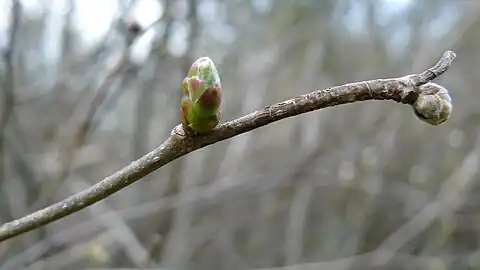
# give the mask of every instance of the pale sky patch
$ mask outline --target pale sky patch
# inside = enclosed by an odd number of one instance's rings
[[[75,28],[85,40],[84,40],[87,44],[98,40],[108,31],[114,18],[118,14],[119,8],[116,0],[76,0],[76,11],[74,17],[74,24]]]

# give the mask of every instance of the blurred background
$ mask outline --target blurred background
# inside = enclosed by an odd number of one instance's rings
[[[92,185],[158,146],[179,122],[180,83],[194,59],[208,54],[218,66],[223,85],[222,122],[298,95],[344,83],[377,78],[397,77],[422,71],[436,62],[446,49],[453,49],[458,56],[451,69],[437,81],[451,91],[454,107],[451,119],[437,128],[417,120],[410,107],[389,101],[370,101],[330,108],[283,120],[195,152],[164,167],[139,182],[105,200],[50,225],[0,243],[0,270],[23,269],[330,269],[480,269],[480,205],[479,188],[480,118],[478,69],[480,62],[480,1],[402,0],[131,0],[0,0],[0,104],[0,222],[7,222],[47,206]]]

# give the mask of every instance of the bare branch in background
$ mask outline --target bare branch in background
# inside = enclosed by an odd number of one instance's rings
[[[0,228],[0,242],[48,224],[76,212],[105,198],[128,186],[167,164],[191,152],[267,125],[280,120],[328,107],[368,100],[391,100],[406,104],[413,104],[420,93],[420,86],[443,74],[451,65],[456,56],[454,52],[448,50],[441,58],[434,67],[430,68],[419,74],[414,74],[397,78],[372,80],[346,84],[312,92],[280,103],[275,104],[223,124],[208,133],[192,137],[186,136],[184,131],[180,125],[176,126],[169,137],[158,147],[146,155],[89,188],[48,207],[16,220],[3,224]]]
[[[466,194],[470,189],[478,172],[478,168],[479,162],[477,153],[480,153],[480,135],[473,149],[464,159],[460,166],[442,186],[442,188],[438,194],[436,200],[427,204],[419,213],[385,240],[383,242],[374,253],[373,264],[378,265],[386,265],[393,257],[405,244],[430,226],[438,218],[447,213],[452,212],[462,204],[466,198]]]
[[[480,149],[480,136],[473,150],[463,161],[461,166],[456,171],[444,184],[436,199],[425,206],[417,215],[386,239],[376,250],[372,252],[331,261],[291,265],[283,267],[263,269],[264,270],[323,269],[351,269],[352,266],[359,267],[360,264],[363,269],[371,269],[367,267],[384,267],[390,262],[394,262],[405,266],[426,268],[433,261],[439,259],[438,257],[420,256],[415,256],[403,254],[399,251],[406,243],[430,226],[434,221],[442,215],[453,211],[464,201],[465,195],[473,183],[474,178],[478,171],[478,158],[476,154]],[[453,261],[453,258],[444,258],[445,261]],[[468,257],[471,255],[462,254],[459,256]]]
[[[14,1],[11,9],[8,42],[7,46],[4,51],[2,56],[5,66],[5,76],[2,80],[3,84],[1,88],[3,97],[0,100],[2,103],[0,106],[0,186],[1,188],[5,182],[6,176],[5,166],[6,168],[7,146],[6,141],[8,124],[11,117],[14,112],[15,96],[15,70],[14,61],[18,35],[20,24],[22,9],[21,3],[18,0]],[[13,218],[11,211],[3,211],[3,208],[8,206],[8,194],[3,194],[7,190],[0,190],[0,203],[2,207],[0,210],[0,216],[4,217],[1,219],[9,218]],[[0,250],[0,257],[3,256],[5,250]]]
[[[13,64],[15,53],[16,43],[20,21],[21,11],[21,3],[17,0],[13,2],[9,33],[9,40],[4,52],[3,53],[3,61],[5,62],[6,70],[3,86],[3,103],[1,107],[0,124],[0,184],[4,179],[4,159],[5,155],[4,146],[5,129],[8,122],[13,111],[15,101],[14,99],[15,83],[14,64]]]
[[[143,259],[147,251],[137,238],[135,234],[132,230],[125,222],[125,220],[120,217],[117,212],[113,211],[106,203],[100,203],[94,206],[89,208],[92,216],[97,216],[102,214],[106,212],[112,214],[112,218],[105,221],[104,226],[108,229],[110,229],[110,232],[113,236],[123,247],[128,257],[134,262],[137,267],[141,265]],[[75,181],[71,181],[67,183],[69,187],[74,193],[86,187],[88,187],[88,183],[80,179],[76,179]]]
[[[150,73],[154,75],[141,86],[138,92],[135,114],[134,129],[134,134],[132,144],[132,154],[134,158],[138,158],[146,152],[148,151],[146,148],[149,136],[150,127],[149,122],[153,113],[153,96],[154,92],[158,89],[158,84],[157,75],[162,73],[161,71],[161,67],[168,55],[167,44],[172,34],[172,27],[175,19],[171,12],[172,0],[166,0],[163,4],[159,0],[159,4],[163,6],[164,11],[162,16],[145,28],[145,33],[149,28],[153,28],[159,22],[163,21],[165,25],[165,28],[162,34],[156,38],[150,52],[150,55],[152,59],[153,71]]]
[[[106,99],[111,86],[124,70],[128,67],[129,59],[129,50],[134,39],[144,32],[139,32],[132,36],[125,36],[126,46],[123,50],[122,54],[117,62],[109,71],[94,94],[89,101],[87,106],[86,113],[75,128],[73,135],[71,136],[71,140],[60,153],[60,169],[55,179],[43,186],[37,200],[31,208],[35,209],[42,206],[46,200],[52,196],[60,186],[60,183],[68,176],[75,158],[75,153],[84,143],[90,131],[95,115]]]
[[[167,236],[171,234],[174,221],[174,211],[172,210],[162,213],[156,224],[156,229],[154,235],[154,240],[149,248],[148,257],[145,261],[144,268],[149,267],[151,262],[164,259],[166,252],[165,248],[168,243]],[[199,31],[200,27],[198,19],[197,8],[197,0],[189,0],[188,5],[187,20],[190,28],[186,50],[182,60],[181,72],[182,76],[187,74],[193,59],[199,35]],[[185,159],[181,159],[172,164],[167,185],[161,196],[171,196],[179,193],[182,183],[182,173],[184,166]],[[166,0],[165,5],[166,29],[159,48],[165,49],[171,35],[173,21],[174,21],[171,10],[172,0]],[[180,111],[177,106],[173,106],[177,112],[173,114],[173,124],[180,122]],[[181,91],[176,91],[175,102],[180,105]],[[146,121],[139,118],[138,121]]]
[[[197,45],[200,30],[200,26],[198,18],[197,9],[197,4],[198,6],[197,0],[188,0],[188,7],[187,20],[189,24],[189,36],[185,55],[183,61],[183,74],[187,74],[194,57],[194,53]]]
[[[465,38],[465,33],[474,27],[479,22],[480,18],[480,9],[476,8],[472,8],[469,12],[465,12],[462,16],[462,20],[459,22],[459,26],[457,30],[449,32],[446,36],[442,38],[440,42],[443,46],[438,48],[432,49],[431,45],[427,43],[427,44],[422,46],[418,45],[417,51],[413,56],[411,65],[406,68],[415,70],[419,69],[427,62],[429,58],[436,54],[441,52],[442,47],[452,48],[456,48],[461,41]],[[414,36],[411,42],[418,43],[422,44],[421,38],[428,38],[428,36],[423,33],[420,33],[420,37]],[[416,26],[415,32],[419,32],[422,27]]]
[[[85,117],[80,122],[77,127],[76,127],[70,142],[61,150],[60,157],[60,169],[55,179],[47,183],[43,186],[38,198],[31,208],[35,209],[42,206],[46,200],[52,196],[59,187],[61,182],[67,177],[69,173],[74,160],[75,151],[82,146],[89,131],[91,122],[96,112],[103,102],[107,95],[109,88],[114,81],[114,80],[124,68],[127,62],[126,52],[109,72],[94,95],[89,103]]]

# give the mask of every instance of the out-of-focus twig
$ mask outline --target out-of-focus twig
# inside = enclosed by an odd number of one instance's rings
[[[193,62],[193,58],[195,54],[195,49],[196,49],[199,36],[201,30],[198,18],[197,10],[198,0],[188,0],[188,7],[187,20],[190,26],[188,43],[185,54],[183,58],[183,74],[187,74],[191,64]]]
[[[116,78],[125,70],[129,62],[129,50],[134,40],[136,40],[139,36],[145,32],[137,23],[136,21],[129,21],[125,23],[127,27],[127,31],[125,34],[125,39],[126,45],[123,49],[122,54],[119,59],[108,72],[91,99],[87,106],[86,114],[83,116],[75,130],[71,139],[60,153],[60,169],[55,179],[50,182],[45,184],[42,188],[39,197],[32,207],[33,210],[41,207],[48,198],[58,190],[62,181],[67,178],[75,158],[75,151],[83,145],[92,126],[95,115],[107,97],[110,87],[114,83]]]
[[[5,177],[4,173],[5,151],[4,146],[5,134],[5,130],[13,110],[15,101],[14,99],[15,83],[14,65],[13,63],[15,55],[16,44],[21,13],[21,5],[19,0],[13,1],[10,24],[8,44],[3,53],[3,60],[5,63],[6,69],[3,87],[3,103],[0,108],[1,112],[0,117],[0,183],[2,183]]]
[[[119,85],[113,92],[113,93],[106,97],[100,109],[95,113],[95,117],[90,125],[90,130],[94,130],[101,122],[105,116],[116,104],[119,99],[128,87],[127,86],[133,82],[138,75],[138,68],[132,65],[125,69],[125,74],[123,74],[122,82]],[[162,19],[158,19],[146,27],[140,28],[141,26],[137,22],[133,22],[133,25],[130,25],[130,34],[141,35],[145,33],[150,29],[156,26]],[[127,45],[133,41],[134,40],[127,40]]]
[[[462,19],[458,23],[459,25],[457,30],[448,32],[445,36],[439,43],[443,45],[443,46],[437,48],[433,48],[426,41],[424,46],[419,46],[418,51],[412,59],[412,63],[409,68],[413,70],[417,70],[421,68],[428,60],[433,55],[440,52],[442,48],[457,48],[459,43],[464,39],[466,33],[471,29],[473,29],[480,19],[480,8],[479,7],[475,8],[471,8],[469,12],[465,12]]]
[[[111,231],[111,233],[117,242],[122,245],[126,253],[135,264],[135,265],[140,266],[145,255],[147,251],[143,245],[139,241],[135,234],[131,229],[117,213],[111,209],[106,203],[100,203],[94,207],[89,208],[93,216],[100,215],[103,213],[107,212],[111,214],[113,217],[105,221],[104,225]],[[68,182],[68,185],[73,192],[74,193],[88,187],[88,183],[79,179],[75,181]]]
[[[3,184],[6,177],[5,169],[6,155],[6,146],[5,142],[7,134],[6,133],[8,123],[14,111],[15,95],[15,72],[14,61],[20,22],[22,10],[21,11],[22,6],[19,0],[14,0],[11,11],[10,20],[9,38],[7,46],[4,51],[2,56],[6,69],[2,87],[3,97],[3,104],[0,105],[0,188]],[[0,203],[5,206],[8,205],[7,194],[2,194],[0,196]],[[0,211],[0,215],[7,218],[12,218],[10,211],[7,213]],[[0,258],[3,253],[5,250],[0,250]],[[1,190],[1,193],[3,193],[7,190]]]
[[[82,146],[85,140],[91,124],[91,121],[96,112],[106,98],[109,88],[117,76],[122,72],[128,61],[128,56],[126,52],[121,58],[112,68],[108,73],[91,99],[87,109],[86,115],[82,119],[76,128],[71,139],[61,151],[59,160],[60,160],[61,165],[56,177],[51,181],[42,186],[38,199],[32,206],[32,210],[42,206],[46,200],[52,196],[60,186],[61,181],[67,177],[69,173],[74,160],[75,152],[78,148]]]
[[[167,164],[191,152],[284,119],[320,109],[367,100],[390,100],[406,104],[413,104],[420,93],[420,86],[438,77],[448,70],[456,56],[454,52],[448,50],[434,66],[418,74],[413,74],[397,78],[381,79],[351,83],[319,90],[272,105],[220,125],[210,132],[193,136],[186,135],[181,125],[176,126],[169,137],[158,147],[141,158],[87,189],[50,206],[16,220],[3,224],[0,228],[0,242],[40,227],[72,214],[113,194],[139,180]]]
[[[131,222],[165,211],[174,209],[189,204],[202,207],[210,205],[219,204],[240,197],[245,194],[251,195],[264,193],[278,188],[281,181],[258,186],[255,180],[245,180],[233,183],[226,186],[218,186],[215,182],[206,187],[198,187],[192,188],[180,195],[164,196],[154,200],[127,208],[118,212],[104,212],[90,219],[84,221],[73,226],[57,232],[48,238],[33,244],[27,249],[7,261],[8,267],[4,266],[0,267],[0,270],[16,269],[20,264],[33,261],[51,247],[52,243],[59,245],[73,243],[90,235],[94,234],[102,229],[104,223],[121,215],[122,219]],[[391,197],[402,202],[406,196],[414,196],[423,195],[419,190],[413,190],[404,191],[399,195]],[[305,162],[302,162],[297,171],[293,174],[300,178],[306,177],[299,172],[303,170],[307,173],[312,169],[307,166],[304,166]],[[323,182],[315,183],[315,187],[324,187],[339,186],[336,182]],[[163,239],[160,235],[156,234],[151,237],[152,241],[151,246],[155,245]],[[326,153],[323,151],[316,151],[322,153],[311,158],[315,160]],[[393,189],[398,190],[406,186],[395,185]],[[337,156],[340,153],[328,152],[329,155]],[[293,185],[290,181],[288,184]]]
[[[152,95],[157,85],[157,74],[160,74],[160,68],[165,59],[168,54],[166,45],[171,35],[174,18],[171,13],[171,0],[167,0],[164,4],[164,12],[160,18],[148,26],[143,32],[147,31],[150,27],[154,27],[158,22],[163,21],[165,22],[165,29],[163,33],[155,43],[150,53],[154,60],[152,62],[154,66],[152,74],[155,76],[145,83],[142,89],[139,90],[136,107],[136,119],[134,122],[134,128],[135,132],[133,138],[133,143],[132,150],[134,158],[137,158],[145,153],[147,149],[144,149],[146,145],[145,141],[148,141],[149,127],[148,123],[152,113]]]
[[[374,256],[373,251],[368,253],[342,258],[329,261],[306,263],[292,265],[280,267],[256,269],[257,270],[328,270],[351,269],[384,269],[384,265],[376,263],[370,264],[371,268],[358,268],[358,265],[366,265],[371,261]],[[473,254],[448,255],[442,256],[416,256],[408,254],[399,253],[393,260],[392,262],[403,267],[399,269],[426,269],[430,268],[432,264],[436,263],[440,260],[446,263],[450,263],[467,258]],[[383,251],[378,253],[378,255],[389,255],[388,252]],[[354,268],[350,267],[354,264]]]
[[[478,153],[480,152],[480,135],[473,149],[464,159],[460,166],[442,186],[442,188],[438,194],[436,200],[427,204],[418,214],[383,241],[375,252],[379,255],[373,257],[373,264],[378,265],[385,265],[388,261],[392,259],[396,252],[402,248],[409,241],[427,228],[439,217],[443,214],[453,211],[460,205],[461,205],[466,197],[465,194],[469,190],[478,171],[479,161]]]
[[[165,249],[167,236],[172,230],[174,220],[173,210],[166,213],[162,213],[162,217],[159,219],[155,233],[154,240],[150,245],[148,255],[143,266],[145,268],[149,267],[151,262],[152,262],[157,258],[162,261],[165,256]],[[190,67],[199,35],[199,30],[200,26],[198,21],[197,4],[198,4],[196,0],[188,0],[188,7],[187,18],[190,28],[186,51],[182,60],[182,75],[186,75]],[[185,160],[181,159],[175,162],[172,167],[170,173],[167,187],[163,192],[162,196],[169,196],[180,193],[182,179],[181,174],[184,167]],[[172,4],[172,0],[166,0],[165,5],[165,11],[166,29],[159,48],[165,50],[167,42],[168,42],[172,31],[173,17],[170,9]],[[180,110],[173,117],[174,124],[180,122]],[[177,91],[177,104],[180,104],[181,95],[181,91]]]
[[[107,45],[109,44],[108,40],[110,39],[119,28],[119,26],[125,26],[125,20],[129,15],[129,14],[135,6],[135,4],[139,1],[137,0],[132,0],[126,5],[122,5],[120,2],[119,4],[122,8],[121,7],[120,13],[116,19],[111,22],[108,29],[109,29],[107,33],[106,33],[96,49],[94,49],[94,54],[93,52],[92,56],[94,59],[98,59],[99,55],[103,54],[106,49],[107,49]]]

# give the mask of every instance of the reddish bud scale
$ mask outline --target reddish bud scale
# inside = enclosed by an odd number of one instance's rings
[[[211,87],[213,88],[208,88],[202,95],[199,100],[199,103],[204,106],[211,108],[218,108],[220,105],[221,99],[221,95],[220,88],[216,87]]]
[[[202,81],[195,77],[188,79],[188,87],[190,96],[195,97],[200,95],[203,89],[202,88],[203,85]]]

